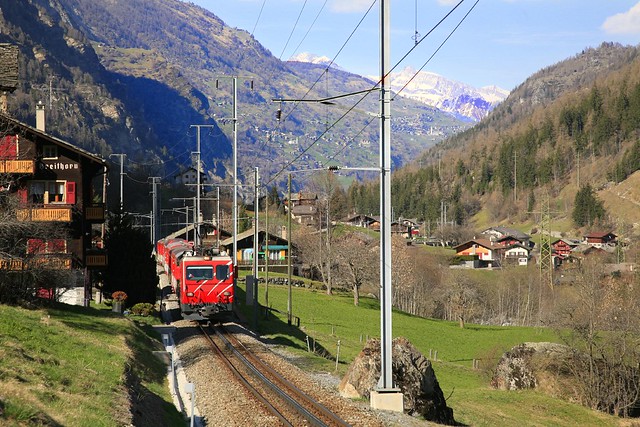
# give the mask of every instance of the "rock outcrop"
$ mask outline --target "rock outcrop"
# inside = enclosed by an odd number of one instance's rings
[[[395,338],[392,345],[392,357],[393,381],[402,390],[405,412],[411,415],[421,416],[430,421],[437,422],[441,424],[454,425],[453,410],[446,406],[446,400],[437,380],[430,361],[425,358],[406,338]],[[369,398],[371,390],[375,388],[380,377],[380,368],[381,364],[379,340],[372,339],[368,341],[364,348],[351,365],[347,373],[341,382],[339,388],[341,395],[351,398]]]

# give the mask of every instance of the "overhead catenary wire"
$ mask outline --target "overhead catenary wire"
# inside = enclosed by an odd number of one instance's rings
[[[351,107],[330,125],[326,127],[325,131],[323,132],[303,150],[291,160],[284,165],[277,173],[273,175],[266,185],[272,182],[290,166],[309,151],[313,147],[332,129],[340,122],[363,101],[370,92],[380,85],[383,79],[385,78],[405,60],[417,47],[421,43],[439,27],[465,0],[461,0],[442,18],[422,37],[417,41],[415,45],[404,54],[389,71],[387,75],[381,77],[379,81],[374,84],[370,90],[361,92],[368,92],[362,97]],[[322,76],[322,74],[307,92],[305,97],[320,80]],[[475,4],[463,19],[464,20],[479,1],[477,0]],[[375,2],[374,1],[365,15],[366,16]],[[462,22],[462,20],[454,30],[458,28]],[[363,17],[357,27],[359,26],[364,19]],[[340,50],[346,45],[346,41]],[[287,114],[287,116],[292,113],[293,110]],[[342,152],[346,147],[341,148]],[[294,105],[299,105],[299,102]],[[354,31],[349,38],[353,35]]]
[[[324,9],[328,1],[329,0],[325,0],[323,4],[316,15],[303,37],[296,47],[293,52],[293,56],[294,55],[298,52],[298,50],[314,26],[317,20]]]
[[[304,10],[307,3],[307,0],[305,0],[300,11],[289,36],[281,53],[279,57],[280,60],[282,60],[282,57],[297,27],[297,25]]]
[[[466,19],[474,9],[480,0],[476,0],[476,1],[473,5],[456,26],[452,30],[433,53],[413,75],[404,85],[399,91],[398,90],[392,99],[392,102],[417,76],[426,66],[440,50],[444,45],[457,30],[460,26]]]

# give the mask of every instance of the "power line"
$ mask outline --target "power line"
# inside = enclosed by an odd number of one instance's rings
[[[324,8],[328,0],[325,0],[323,4],[318,12],[315,17],[313,21],[307,30],[305,34],[299,43],[296,47],[293,52],[293,55],[295,55],[302,44],[315,24],[317,20]]]
[[[307,3],[307,0],[305,0],[291,32],[279,57],[279,60],[281,60],[283,55],[294,32],[296,28],[302,14]]]
[[[396,94],[392,100],[393,101],[417,76],[426,66],[431,60],[439,51],[449,39],[457,30],[460,26],[466,19],[476,6],[480,0],[476,0],[474,4],[464,16],[460,21],[443,41],[434,52],[427,60],[414,74]],[[460,4],[465,0],[461,0]]]

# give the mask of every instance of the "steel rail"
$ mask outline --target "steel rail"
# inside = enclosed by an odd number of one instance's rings
[[[295,426],[291,423],[251,384],[247,380],[238,370],[211,337],[200,323],[198,327],[201,332],[207,339],[210,344],[214,349],[229,370],[245,387],[249,391],[262,403],[263,403],[268,411],[275,416],[287,427],[291,427]]]
[[[259,376],[272,385],[273,389],[284,399],[292,404],[295,410],[308,420],[312,425],[319,426],[326,426],[327,424],[303,406],[303,403],[317,411],[321,416],[330,421],[330,425],[335,426],[346,427],[351,426],[319,402],[312,398],[255,355],[240,341],[234,338],[235,344],[231,343],[224,334],[226,334],[232,336],[222,325],[217,326],[225,333],[215,330],[215,331],[221,339],[227,343],[227,347],[237,354],[237,357],[245,361]],[[296,400],[265,377],[261,370],[267,372],[274,377],[294,394],[298,398],[304,402]],[[240,346],[247,354],[251,360],[250,361],[235,348]]]

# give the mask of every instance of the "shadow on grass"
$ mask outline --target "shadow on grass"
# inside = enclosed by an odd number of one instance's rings
[[[275,313],[282,313],[286,319],[287,314],[264,306],[259,305],[258,310],[257,333],[260,334],[267,330],[270,335],[275,335],[276,337],[268,340],[269,343],[281,345],[304,351],[308,351],[307,344],[308,334],[299,327],[300,318],[293,318],[290,325],[285,319],[280,319]],[[250,327],[254,324],[253,313],[253,307],[245,304],[239,303],[238,308],[242,317],[240,321]],[[314,354],[329,360],[335,360],[335,356],[331,354],[328,350],[314,340],[313,344]],[[241,289],[237,289],[236,301],[245,302],[245,292]]]

